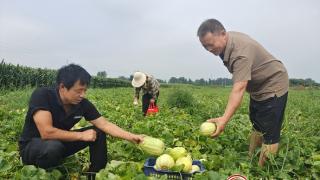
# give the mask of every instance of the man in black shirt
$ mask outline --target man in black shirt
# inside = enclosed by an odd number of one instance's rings
[[[90,82],[91,77],[87,71],[80,66],[73,64],[59,68],[56,81],[57,87],[52,89],[48,88],[40,88],[35,90],[30,98],[29,107],[25,120],[23,131],[19,141],[19,148],[23,163],[28,164],[35,165],[42,168],[47,168],[59,165],[64,158],[71,155],[88,146],[89,146],[91,164],[89,170],[91,172],[97,172],[106,166],[107,159],[106,134],[136,143],[143,142],[143,136],[134,134],[126,131],[102,117],[93,104],[85,98],[86,91]],[[93,126],[73,131],[69,130],[83,117],[93,125]]]

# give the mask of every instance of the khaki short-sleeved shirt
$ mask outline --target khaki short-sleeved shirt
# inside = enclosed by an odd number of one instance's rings
[[[288,74],[285,67],[280,60],[278,60],[273,56],[262,46],[257,42],[245,34],[237,32],[228,32],[228,39],[226,47],[223,56],[223,62],[232,76],[233,83],[244,81],[248,81],[247,89],[245,90],[250,94],[251,98],[257,101],[261,101],[271,97],[277,96],[279,97],[283,95],[288,91],[289,83]]]

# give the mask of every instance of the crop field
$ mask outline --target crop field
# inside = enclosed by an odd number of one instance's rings
[[[227,103],[230,88],[180,85],[162,87],[158,103],[160,112],[153,116],[143,117],[141,111],[141,101],[138,107],[133,107],[133,88],[89,89],[86,96],[97,108],[102,115],[122,128],[138,134],[144,134],[161,139],[167,147],[183,146],[191,154],[193,159],[201,160],[207,170],[203,173],[194,175],[194,179],[224,179],[233,174],[240,174],[245,176],[249,179],[320,179],[320,90],[314,89],[306,89],[302,90],[290,89],[281,137],[281,142],[278,154],[270,159],[263,168],[258,167],[259,148],[253,158],[248,157],[249,134],[252,128],[248,114],[249,97],[246,95],[240,107],[227,126],[223,134],[214,139],[199,135],[200,124],[210,118],[221,116]],[[17,143],[23,126],[27,108],[28,100],[33,89],[25,89],[13,91],[0,91],[0,179],[87,179],[83,174],[89,167],[89,155],[88,148],[66,159],[62,165],[46,170],[30,166],[23,166],[20,161]],[[153,179],[145,176],[141,169],[145,161],[149,156],[139,149],[136,145],[126,141],[107,136],[108,160],[108,166],[97,174],[97,179]],[[170,103],[171,93],[178,89],[183,89],[191,94],[192,103],[185,106],[175,107]],[[89,125],[85,120],[81,120],[74,128],[79,128]]]

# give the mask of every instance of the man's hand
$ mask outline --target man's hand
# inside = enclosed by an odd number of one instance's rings
[[[136,98],[134,98],[133,104],[136,105],[138,105],[138,99]]]
[[[212,122],[216,123],[217,127],[216,131],[210,136],[215,137],[216,137],[220,135],[223,132],[226,125],[233,115],[238,107],[240,106],[241,102],[247,86],[248,82],[249,81],[241,81],[234,84],[231,92],[229,96],[227,107],[226,107],[224,115],[222,117],[214,118],[207,120],[208,122]]]
[[[211,122],[216,124],[217,128],[215,132],[211,135],[212,138],[213,136],[213,138],[218,136],[223,132],[226,125],[228,121],[229,120],[225,118],[226,117],[222,117],[224,116],[216,118],[208,119],[207,122]]]
[[[154,104],[155,103],[155,99],[153,98],[151,98],[150,101],[151,104]]]
[[[87,131],[80,132],[81,134],[80,140],[83,141],[95,141],[96,139],[96,131],[92,129],[88,129],[90,130],[85,130]]]
[[[132,142],[138,144],[142,143],[145,136],[146,135],[140,135],[132,134],[130,140]]]

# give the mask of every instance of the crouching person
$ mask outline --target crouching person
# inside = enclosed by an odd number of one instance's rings
[[[89,146],[90,158],[90,163],[89,172],[97,172],[101,169],[105,168],[107,160],[106,134],[136,143],[140,143],[143,139],[143,135],[137,135],[126,131],[102,117],[95,107],[85,96],[91,77],[87,71],[80,66],[73,64],[59,68],[56,81],[57,86],[54,88],[40,88],[35,90],[32,95],[29,102],[29,108],[25,119],[25,123],[19,141],[19,149],[23,164],[38,166],[36,167],[49,168],[59,165],[63,159]],[[89,121],[93,126],[73,131],[69,131],[82,117]]]
[[[132,85],[134,88],[134,100],[133,104],[138,106],[138,101],[140,94],[140,90],[143,94],[142,99],[142,111],[144,116],[146,116],[149,105],[152,104],[157,105],[157,100],[159,96],[159,92],[160,84],[154,76],[141,72],[138,71],[134,73],[132,81]]]

